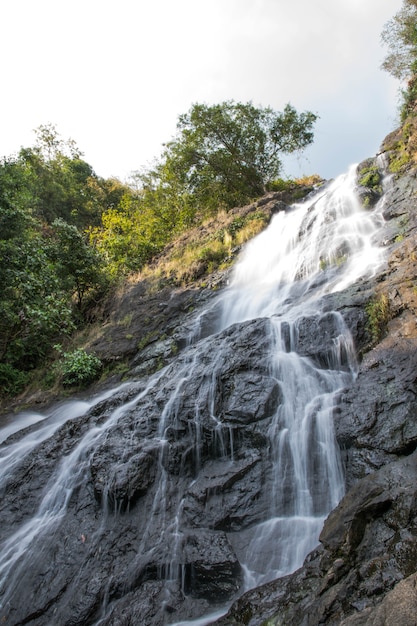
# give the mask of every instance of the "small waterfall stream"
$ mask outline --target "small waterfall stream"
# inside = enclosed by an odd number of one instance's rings
[[[181,623],[225,605],[236,593],[294,571],[317,544],[324,519],[344,495],[343,469],[332,429],[336,395],[354,379],[356,367],[355,350],[341,313],[323,308],[325,296],[342,290],[362,276],[372,274],[381,262],[381,250],[372,242],[381,223],[380,208],[364,212],[355,195],[355,167],[305,201],[275,215],[269,227],[246,246],[229,284],[208,309],[197,314],[189,345],[171,364],[147,380],[124,385],[88,402],[75,401],[57,407],[46,415],[24,413],[0,428],[0,468],[2,496],[16,509],[18,498],[29,498],[31,510],[15,514],[12,524],[2,521],[0,533],[0,618],[11,624],[129,624],[121,618],[140,592],[148,626]],[[242,355],[236,352],[240,335],[246,337]],[[211,558],[209,565],[201,562],[202,551]],[[21,597],[28,597],[29,609],[22,609]]]

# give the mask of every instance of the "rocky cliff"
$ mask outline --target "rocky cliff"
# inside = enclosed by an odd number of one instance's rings
[[[8,624],[125,626],[140,623],[157,626],[197,617],[234,601],[227,615],[214,622],[220,625],[415,624],[417,601],[417,396],[416,352],[417,260],[416,172],[411,170],[404,176],[392,179],[386,190],[377,242],[386,255],[376,274],[358,279],[352,286],[320,297],[322,310],[304,309],[304,291],[290,297],[299,302],[296,325],[283,321],[279,327],[284,362],[296,359],[301,383],[317,382],[323,395],[335,400],[331,415],[342,458],[346,493],[324,522],[319,543],[297,571],[242,594],[245,572],[238,555],[245,554],[253,531],[270,512],[275,468],[271,453],[274,418],[292,381],[269,364],[274,322],[266,315],[221,326],[217,296],[229,275],[218,273],[191,289],[169,288],[150,295],[144,283],[136,283],[113,301],[113,310],[103,311],[103,332],[89,343],[107,362],[122,360],[131,380],[108,394],[102,390],[81,407],[60,405],[42,422],[13,435],[2,443],[0,521],[1,560],[0,575],[0,620]],[[332,506],[319,479],[320,446],[313,429],[306,444],[313,451],[308,466],[308,490],[317,495],[312,509],[320,525]],[[278,509],[293,512],[291,460],[283,447],[277,454],[286,459]],[[265,211],[267,215],[288,210],[282,198],[274,193],[241,211]],[[364,176],[357,188],[365,206],[372,207],[382,193],[377,184]],[[323,271],[308,288],[320,290],[320,281],[339,270],[323,266]],[[354,345],[358,365],[352,368],[351,344],[340,339],[346,325]],[[383,160],[368,161],[365,170],[382,174]],[[261,567],[275,549],[273,544],[259,556]],[[337,398],[332,397],[331,377],[338,377]],[[315,395],[312,413],[325,411]],[[325,481],[332,482],[328,467]],[[283,555],[292,564],[292,554]]]
[[[387,192],[383,214],[386,219],[379,243],[386,248],[386,264],[377,274],[330,298],[329,306],[340,311],[350,326],[360,358],[358,374],[353,384],[343,392],[334,420],[338,440],[344,459],[347,493],[325,522],[318,549],[310,554],[301,569],[290,575],[247,593],[233,606],[228,615],[215,623],[221,625],[330,625],[375,626],[399,624],[409,626],[416,624],[417,606],[417,320],[417,172],[412,170],[402,177],[394,177]]]

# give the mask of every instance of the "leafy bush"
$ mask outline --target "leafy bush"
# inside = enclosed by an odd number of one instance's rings
[[[381,35],[383,43],[387,45],[389,52],[382,64],[382,68],[407,85],[406,89],[402,91],[403,101],[401,109],[401,118],[403,122],[409,114],[416,115],[417,83],[417,31],[416,27],[417,15],[417,5],[416,0],[403,0],[403,4],[400,10],[385,25]]]
[[[294,185],[294,181],[292,180],[286,180],[281,178],[277,178],[269,182],[267,186],[267,190],[270,191],[290,191],[293,189]]]
[[[71,352],[63,353],[62,357],[59,364],[59,368],[62,376],[62,384],[65,386],[85,385],[97,378],[102,366],[100,359],[94,355],[89,353],[82,349],[77,349]]]
[[[20,393],[28,382],[28,374],[17,369],[6,363],[0,363],[0,396],[14,396]]]

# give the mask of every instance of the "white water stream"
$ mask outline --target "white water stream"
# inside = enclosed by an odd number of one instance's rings
[[[316,545],[325,518],[343,495],[343,470],[333,432],[334,401],[336,394],[352,380],[355,374],[356,362],[351,338],[341,315],[335,312],[327,314],[338,331],[326,366],[318,366],[308,357],[296,354],[300,319],[309,316],[322,316],[321,299],[323,295],[342,290],[363,276],[373,274],[382,261],[381,250],[372,242],[382,220],[379,206],[372,212],[361,209],[354,192],[354,168],[310,199],[276,215],[267,229],[247,245],[233,274],[230,285],[219,297],[215,305],[219,311],[216,333],[236,323],[261,317],[270,319],[271,343],[269,370],[272,377],[278,381],[282,396],[268,431],[272,472],[268,517],[239,534],[239,539],[230,538],[245,574],[245,589],[294,571]],[[0,546],[0,589],[6,603],[17,580],[27,565],[30,552],[38,539],[51,532],[64,516],[72,493],[83,479],[94,447],[107,431],[158,383],[161,371],[140,394],[113,412],[103,423],[88,430],[51,476],[33,517],[17,528],[13,528]],[[0,427],[0,478],[3,484],[14,469],[42,442],[51,437],[64,422],[84,413],[105,396],[89,402],[72,402],[49,415],[25,414]],[[166,426],[179,407],[177,401],[194,369],[192,359],[184,367],[172,385],[172,396],[162,411],[157,436],[161,446],[161,458],[157,496],[141,541],[145,552],[152,533],[153,516],[165,517],[163,509],[167,501],[176,514],[165,522],[166,532],[172,533],[172,555],[165,574],[169,583],[175,578],[180,558],[177,539],[181,534],[182,496],[170,494],[163,462]],[[230,442],[224,445],[225,455],[233,463],[233,437],[230,433]],[[8,436],[37,423],[27,434],[7,441]],[[198,341],[194,331],[194,360],[198,354]],[[189,624],[207,624],[207,617]],[[212,419],[217,419],[213,400]],[[107,398],[120,389],[105,393]],[[194,422],[199,423],[197,407]],[[201,431],[196,426],[196,439]]]
[[[274,482],[271,494],[270,517],[247,531],[247,541],[236,549],[245,572],[245,588],[249,589],[294,571],[301,566],[306,556],[317,544],[324,520],[344,494],[343,470],[333,428],[334,399],[338,391],[351,382],[356,372],[355,352],[349,332],[340,314],[333,313],[340,332],[329,358],[329,369],[318,368],[307,358],[301,357],[294,351],[297,335],[297,321],[301,316],[321,314],[321,297],[344,289],[362,277],[373,276],[383,259],[383,252],[375,243],[375,236],[383,221],[381,214],[384,198],[371,212],[363,209],[355,192],[356,166],[352,166],[349,171],[310,199],[276,215],[267,229],[247,245],[233,273],[230,286],[223,294],[220,328],[226,328],[234,323],[261,317],[270,317],[273,330],[270,369],[281,385],[283,397],[270,428],[271,454],[274,461]],[[207,618],[190,622],[178,622],[173,626],[204,626],[219,616],[216,612]]]
[[[270,517],[248,533],[250,539],[241,556],[246,572],[246,587],[252,587],[289,573],[300,567],[305,557],[316,545],[325,518],[340,500],[344,492],[343,470],[333,432],[334,399],[337,392],[351,381],[356,369],[355,353],[351,338],[341,315],[335,312],[331,314],[339,332],[333,343],[332,354],[328,355],[329,369],[317,368],[309,358],[299,356],[295,351],[300,316],[321,314],[321,296],[340,291],[364,276],[372,276],[382,261],[382,250],[374,244],[375,233],[382,224],[380,205],[372,212],[364,212],[354,191],[356,166],[309,200],[293,206],[291,211],[277,213],[269,227],[247,246],[234,272],[230,286],[223,296],[221,324],[223,329],[233,323],[258,317],[270,317],[273,331],[270,369],[274,376],[280,381],[283,397],[270,428],[271,451],[274,462],[274,486],[271,495]]]

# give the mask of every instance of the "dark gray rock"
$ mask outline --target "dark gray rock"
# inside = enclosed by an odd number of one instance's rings
[[[327,369],[341,369],[349,367],[349,361],[346,347],[343,343],[339,345],[339,338],[342,336],[345,329],[345,323],[341,315],[333,311],[322,315],[316,315],[308,317],[301,317],[296,324],[296,336],[293,347],[294,351],[303,356],[307,356],[311,358],[317,366]]]
[[[334,416],[335,430],[344,457],[347,494],[326,521],[320,538],[322,546],[307,558],[302,568],[293,574],[248,592],[235,602],[226,616],[214,623],[224,626],[292,625],[296,626],[337,625],[416,624],[417,504],[417,385],[417,361],[416,238],[417,215],[415,200],[417,188],[416,171],[409,175],[395,181],[387,194],[383,211],[386,223],[378,235],[381,245],[390,245],[386,263],[377,276],[363,280],[343,292],[326,296],[324,301],[326,310],[339,310],[349,328],[360,359],[357,376],[353,385],[343,391]],[[369,304],[383,296],[389,301],[389,314],[377,340],[371,335],[369,323]],[[302,319],[303,351],[318,362],[322,356],[320,339],[314,342],[314,328],[318,328],[320,317]],[[332,341],[332,330],[327,328],[327,337]]]
[[[311,626],[323,623],[334,625],[339,624],[362,624],[368,621],[354,621],[376,615],[385,616],[389,610],[393,615],[395,599],[402,598],[403,614],[409,615],[410,606],[414,606],[415,598],[404,601],[404,585],[394,592],[401,581],[415,571],[415,560],[417,552],[417,456],[413,455],[407,458],[387,465],[377,472],[365,477],[354,486],[327,519],[320,537],[322,547],[307,558],[303,567],[293,574],[248,592],[235,603],[226,616],[214,622],[220,626],[259,626],[267,621],[268,625],[275,626],[287,624]],[[386,604],[379,603],[386,593]],[[406,588],[415,585],[411,578]]]
[[[190,534],[186,537],[183,554],[184,558],[184,591],[193,597],[202,598],[216,602],[229,599],[239,588],[242,576],[241,567],[225,534],[220,532],[199,531]]]
[[[416,374],[417,358],[417,340],[413,338],[395,338],[389,334],[378,347],[366,354],[362,362],[355,385],[343,393],[335,418],[335,429],[337,438],[344,453],[347,467],[347,485],[349,486],[357,479],[394,459],[396,455],[409,454],[417,447],[417,378]]]

